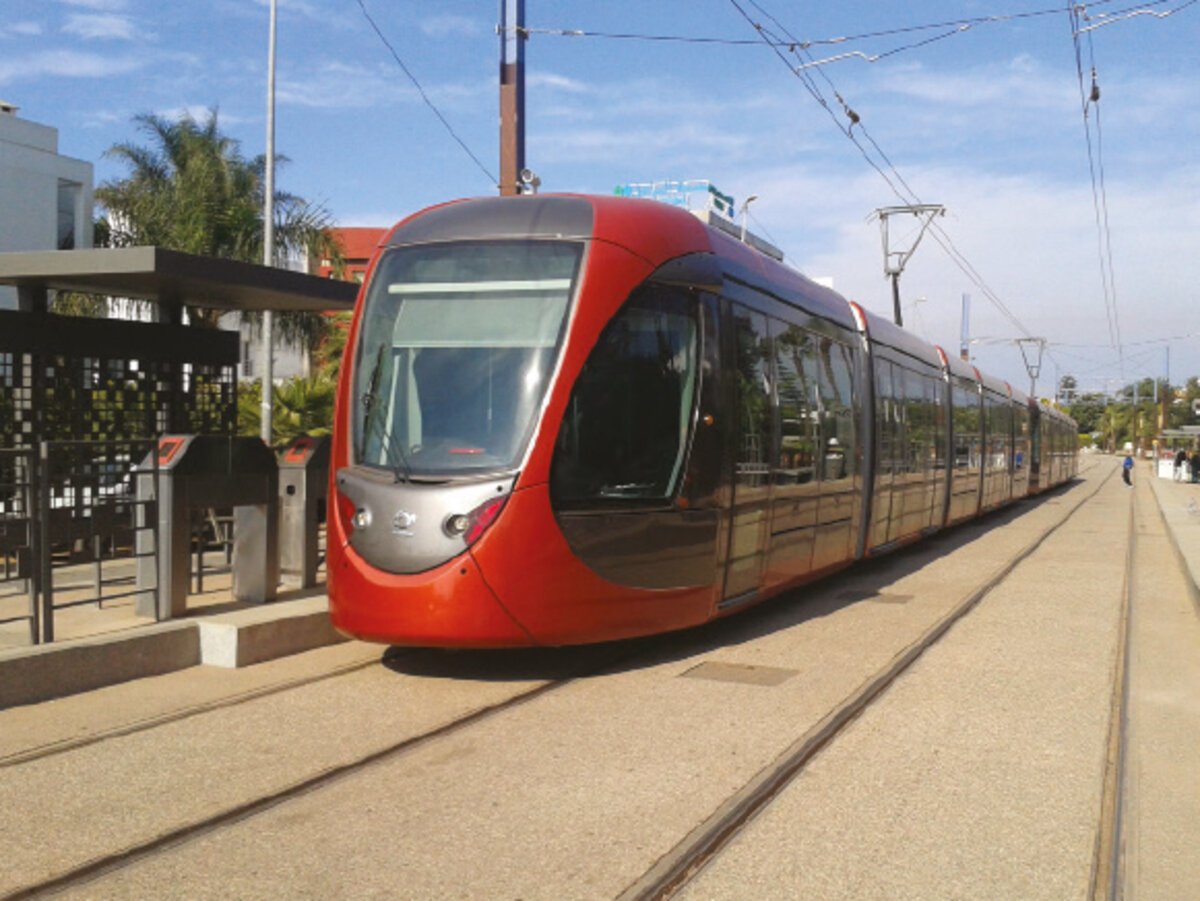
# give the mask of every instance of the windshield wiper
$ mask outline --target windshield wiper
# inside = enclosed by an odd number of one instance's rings
[[[364,410],[364,424],[362,442],[359,452],[359,459],[365,459],[367,442],[372,429],[376,429],[381,440],[388,462],[397,481],[412,481],[412,473],[406,457],[400,445],[383,424],[382,420],[372,415],[378,399],[378,387],[386,345],[381,344],[368,380],[368,387],[361,399]]]

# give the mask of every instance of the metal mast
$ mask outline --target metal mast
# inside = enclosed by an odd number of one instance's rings
[[[885,262],[885,276],[890,277],[892,281],[895,323],[899,326],[903,326],[899,288],[899,277],[903,270],[935,216],[944,215],[945,207],[939,204],[918,204],[876,209],[871,218],[878,217],[880,221]],[[900,214],[909,214],[923,220],[919,231],[908,250],[891,250],[889,246],[888,218]]]
[[[264,266],[274,266],[274,235],[273,210],[275,143],[275,67],[277,4],[276,0],[271,0],[269,23],[268,81],[266,151],[264,192],[264,243],[263,258]],[[261,437],[269,447],[272,442],[273,393],[273,312],[267,309],[263,315],[262,337],[261,342],[263,360],[262,373],[261,425]]]
[[[501,14],[500,38],[501,46],[500,80],[500,195],[511,196],[520,193],[520,174],[525,167],[525,62],[524,47],[527,36],[525,29],[525,0],[500,0]]]
[[[1027,372],[1030,377],[1030,396],[1036,399],[1036,381],[1039,375],[1046,342],[1045,338],[1022,338],[1016,340],[1022,355]],[[1036,357],[1030,357],[1031,348],[1036,346]],[[1030,351],[1026,351],[1029,346]]]

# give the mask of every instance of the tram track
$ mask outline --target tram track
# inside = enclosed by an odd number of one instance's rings
[[[726,801],[619,896],[619,901],[656,901],[672,897],[721,854],[725,848],[805,770],[811,761],[878,700],[923,654],[937,643],[1051,537],[1063,527],[1115,477],[1115,468],[1058,520],[996,570],[987,579],[834,708]],[[1114,680],[1114,711],[1110,733],[1110,750],[1115,742],[1115,758],[1111,749],[1105,772],[1105,807],[1118,811],[1124,743],[1128,644],[1126,625],[1128,609],[1128,588],[1121,612],[1120,673]],[[1117,877],[1112,862],[1119,849],[1119,816],[1103,819],[1098,831],[1093,868],[1093,885],[1107,891]],[[1131,551],[1125,565],[1127,587],[1133,559]],[[1133,509],[1131,505],[1130,528],[1132,538]],[[1091,897],[1118,897],[1100,894]]]
[[[79,886],[229,828],[282,805],[318,791],[534,701],[583,678],[592,676],[645,654],[644,644],[638,643],[590,663],[563,678],[553,679],[421,733],[392,743],[206,817],[167,830],[147,840],[95,858],[2,897],[29,898],[53,894]],[[751,782],[749,788],[728,801],[701,829],[714,837],[712,852],[716,853],[804,768],[804,764],[854,719],[940,637],[1103,488],[1111,474],[1047,530],[994,573],[950,614],[897,654],[886,668],[859,688],[784,753],[785,766],[776,766]],[[99,734],[26,751],[0,760],[0,766],[10,766],[157,727],[329,679],[343,677],[381,662],[376,658],[308,677],[282,682],[124,726]],[[712,853],[671,867],[672,879],[659,891],[644,891],[645,877],[620,897],[668,897],[712,857]]]
[[[1088,896],[1094,901],[1114,901],[1122,896],[1122,845],[1125,774],[1128,744],[1130,689],[1130,661],[1132,650],[1132,618],[1138,531],[1136,493],[1131,492],[1128,520],[1124,580],[1121,592],[1121,609],[1116,665],[1114,675],[1106,760],[1099,820]]]
[[[367,660],[357,661],[320,673],[280,681],[235,694],[187,706],[85,735],[69,737],[0,756],[0,769],[41,760],[61,754],[180,722],[201,715],[225,709],[329,680],[347,676],[381,664],[380,656],[376,655]]]
[[[283,788],[264,794],[208,817],[164,832],[148,840],[88,861],[49,878],[0,896],[5,901],[46,897],[90,882],[113,872],[235,825],[285,803],[302,797],[423,747],[438,739],[446,737],[532,701],[593,673],[583,672],[576,675],[546,682],[490,705],[480,708],[434,728],[375,750],[352,761],[328,768]],[[597,671],[617,661],[608,660]]]

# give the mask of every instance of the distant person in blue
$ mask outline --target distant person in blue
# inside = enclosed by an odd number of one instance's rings
[[[1122,470],[1122,476],[1125,484],[1132,487],[1131,475],[1134,465],[1133,457],[1131,453],[1127,453],[1124,459]]]

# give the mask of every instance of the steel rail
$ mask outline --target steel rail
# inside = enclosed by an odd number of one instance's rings
[[[1096,487],[1072,507],[1056,522],[1002,566],[915,641],[894,657],[891,662],[864,683],[793,744],[772,764],[761,771],[728,799],[676,846],[618,896],[619,901],[657,901],[669,898],[688,883],[709,863],[806,768],[810,760],[839,736],[845,728],[868,708],[917,660],[994,589],[1008,579],[1012,572],[1100,492],[1116,473],[1114,468]]]
[[[336,783],[473,725],[530,702],[592,673],[588,671],[546,682],[422,733],[385,746],[347,763],[331,767],[293,784],[234,806],[209,817],[170,830],[146,841],[97,858],[49,878],[23,887],[3,896],[3,901],[21,901],[57,893],[91,882],[108,874],[240,823],[285,803]],[[602,669],[615,662],[610,659],[596,670]]]
[[[81,748],[175,723],[199,715],[231,707],[326,680],[343,676],[380,664],[384,654],[365,660],[343,665],[329,671],[277,682],[232,695],[192,705],[86,735],[64,739],[29,748],[0,757],[0,769],[46,758]]]
[[[1137,507],[1136,490],[1130,495],[1126,560],[1121,596],[1122,606],[1114,673],[1108,737],[1100,808],[1090,878],[1088,897],[1096,901],[1115,901],[1123,896],[1123,828],[1130,703],[1130,663],[1132,651],[1133,605],[1137,543]]]

